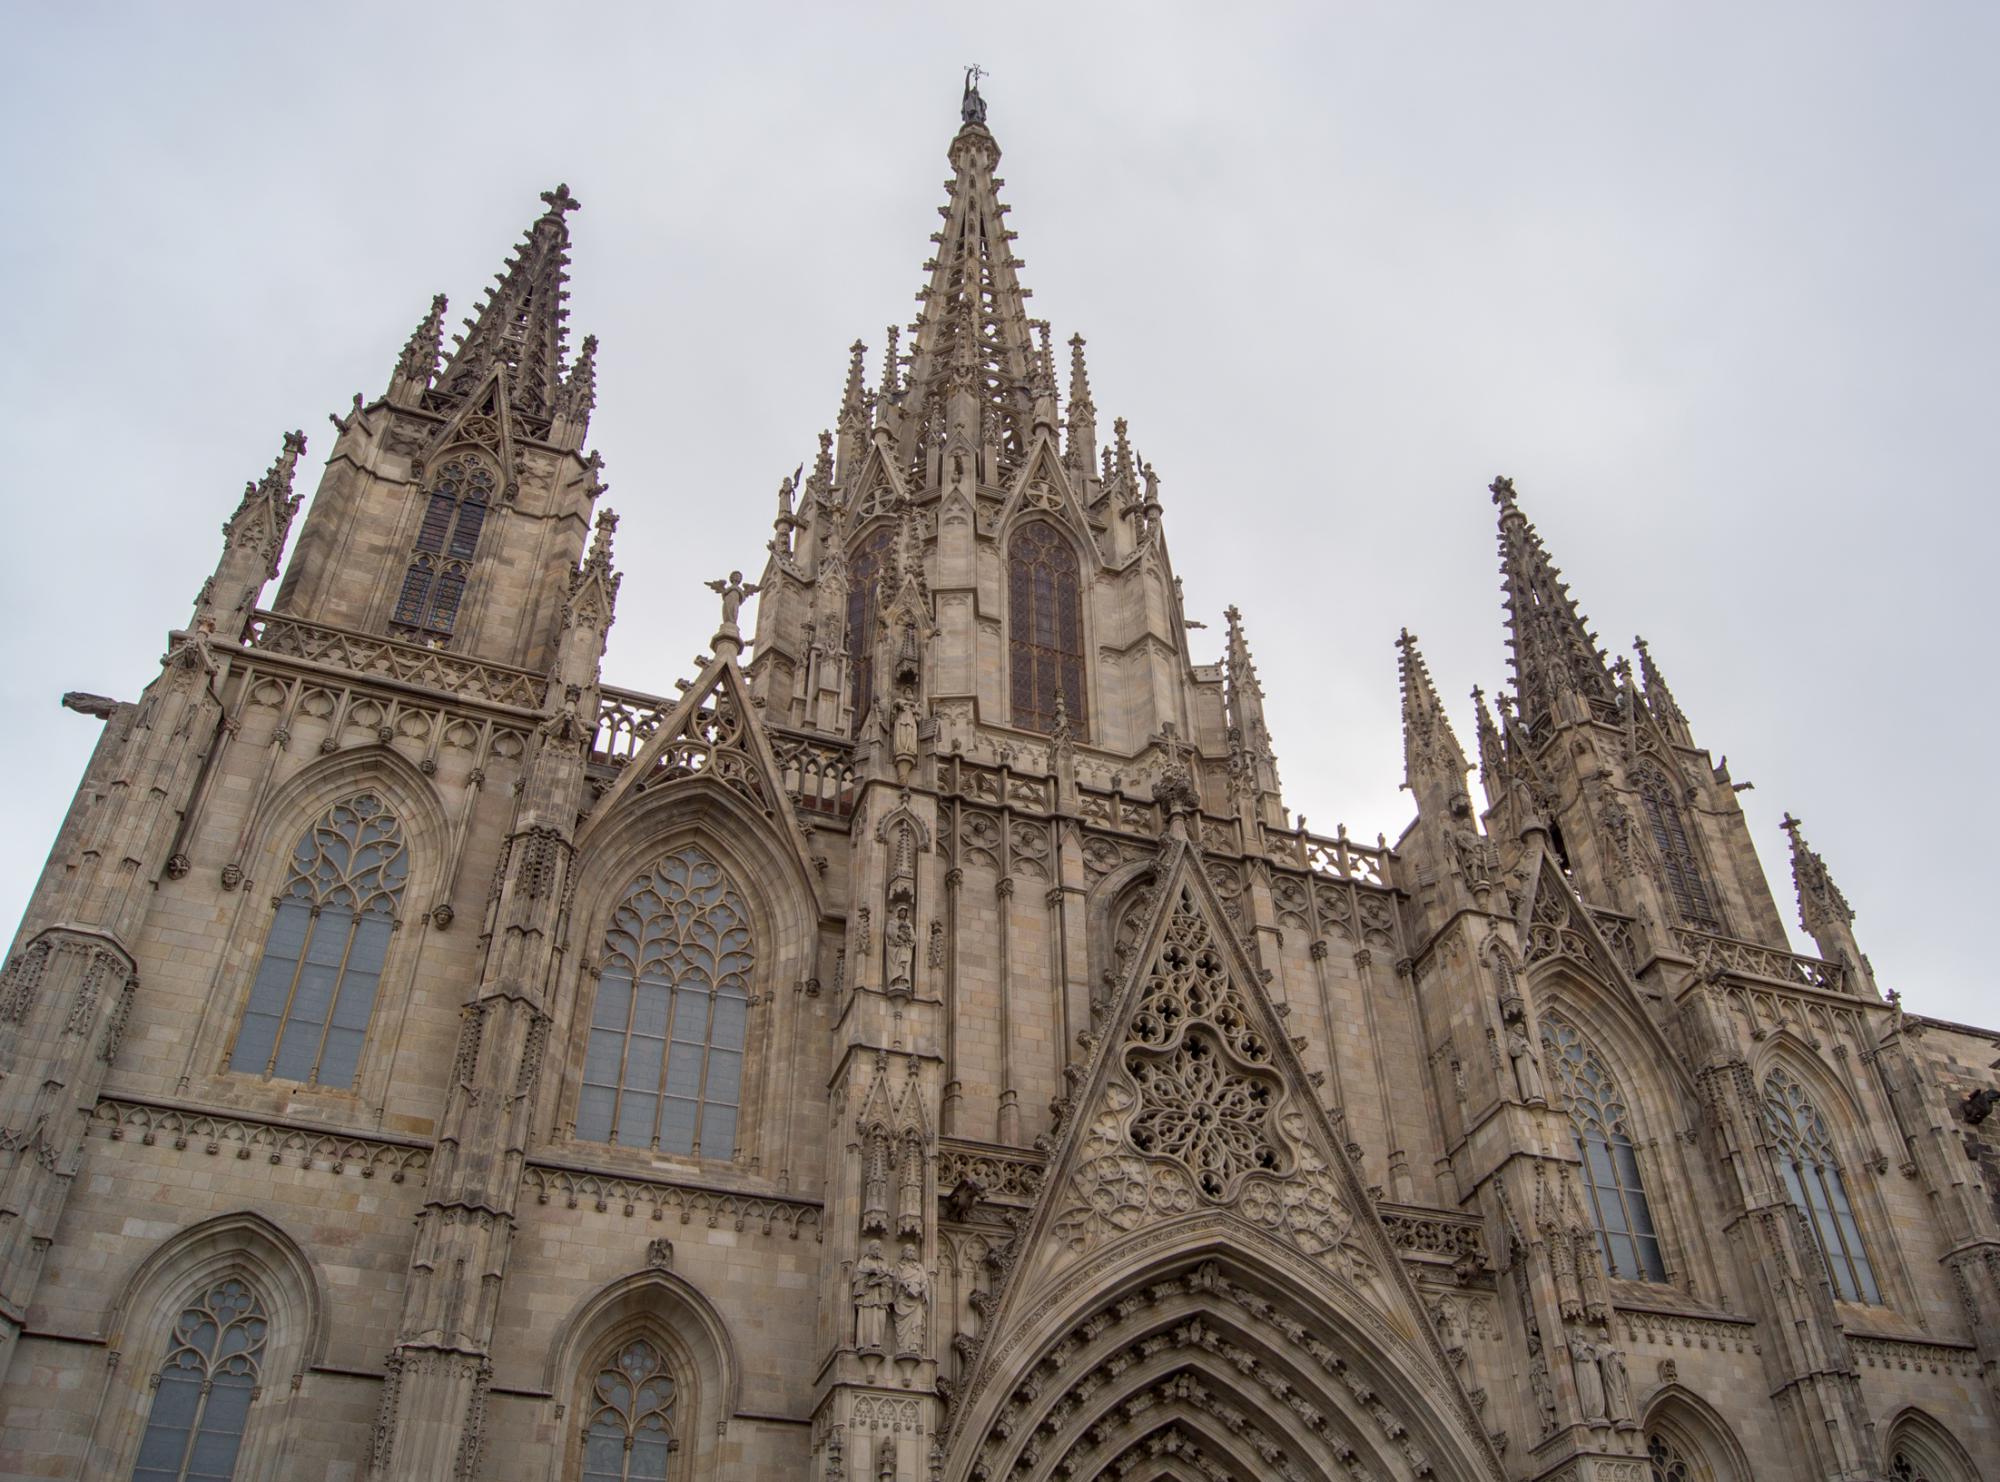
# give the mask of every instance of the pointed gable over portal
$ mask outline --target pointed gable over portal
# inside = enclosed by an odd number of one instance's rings
[[[1005,1258],[1003,1274],[946,1435],[946,1477],[972,1479],[1122,1476],[1133,1457],[1201,1457],[1193,1476],[1464,1478],[1500,1476],[1499,1466],[1382,1225],[1317,1100],[1296,1050],[1190,845],[1168,839],[1152,918],[1058,1140],[1039,1198]]]

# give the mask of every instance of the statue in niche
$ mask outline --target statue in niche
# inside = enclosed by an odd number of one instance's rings
[[[898,1192],[898,1234],[903,1237],[920,1238],[923,1232],[924,1161],[922,1143],[917,1133],[912,1129],[903,1135]]]
[[[913,993],[918,942],[910,907],[907,903],[898,903],[894,909],[894,914],[886,933],[887,987],[892,994],[907,995]]]
[[[901,1258],[894,1274],[894,1292],[893,1303],[896,1349],[899,1354],[920,1354],[923,1347],[923,1329],[928,1296],[928,1276],[914,1245],[906,1243],[901,1248]]]
[[[884,1234],[887,1227],[888,1150],[886,1134],[877,1126],[866,1133],[864,1147],[864,1178],[862,1230],[865,1234]]]
[[[883,1255],[880,1242],[872,1239],[854,1268],[851,1285],[855,1311],[855,1343],[861,1351],[882,1349],[895,1279]]]
[[[906,689],[898,695],[894,704],[892,732],[892,750],[899,782],[906,781],[918,758],[918,714],[916,702]]]
[[[1600,1352],[1597,1346],[1584,1339],[1572,1339],[1569,1346],[1578,1394],[1580,1416],[1586,1422],[1601,1422],[1607,1418],[1605,1389],[1602,1372],[1599,1366]]]
[[[1524,1102],[1545,1104],[1546,1100],[1541,1074],[1533,1046],[1521,1023],[1515,1022],[1509,1025],[1507,1032],[1507,1047],[1520,1097]]]
[[[1598,1362],[1608,1413],[1615,1418],[1629,1418],[1632,1412],[1628,1372],[1620,1351],[1607,1344],[1598,1346]]]
[[[1538,1330],[1531,1326],[1528,1335],[1528,1345],[1530,1357],[1529,1381],[1537,1403],[1542,1437],[1546,1436],[1556,1428],[1557,1412],[1550,1373],[1542,1351],[1542,1342]]]

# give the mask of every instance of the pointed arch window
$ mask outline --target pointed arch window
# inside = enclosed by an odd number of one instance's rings
[[[352,1085],[407,877],[407,853],[398,821],[375,795],[363,793],[335,804],[310,827],[298,842],[233,1049],[231,1070],[342,1088]]]
[[[467,453],[448,461],[437,473],[428,492],[423,517],[394,611],[393,622],[426,641],[440,641],[452,635],[475,553],[496,486],[495,474],[483,460]]]
[[[1922,1463],[1913,1458],[1907,1450],[1899,1447],[1893,1456],[1890,1475],[1894,1482],[1932,1482],[1930,1475]]]
[[[1851,1301],[1880,1303],[1880,1294],[1854,1218],[1833,1141],[1823,1117],[1797,1080],[1781,1067],[1768,1074],[1764,1088],[1764,1117],[1768,1134],[1772,1138],[1789,1198],[1806,1218],[1820,1246],[1838,1297]]]
[[[642,1338],[623,1343],[594,1376],[584,1424],[582,1482],[666,1482],[670,1458],[679,1446],[675,1422],[677,1387],[660,1348]]]
[[[1675,907],[1684,922],[1703,930],[1719,933],[1724,928],[1713,902],[1713,895],[1697,857],[1680,802],[1665,776],[1655,766],[1642,767],[1635,778],[1641,802]]]
[[[1706,1482],[1708,1472],[1689,1459],[1671,1439],[1655,1432],[1647,1437],[1651,1482]]]
[[[617,906],[605,939],[576,1118],[577,1138],[721,1160],[735,1155],[753,954],[750,920],[744,900],[717,861],[691,844],[668,855],[633,881]]]
[[[1059,696],[1071,731],[1080,736],[1086,729],[1081,579],[1078,557],[1072,544],[1048,520],[1034,519],[1021,524],[1010,539],[1008,557],[1010,643],[1011,719],[1018,728],[1048,733],[1055,730]]]
[[[896,532],[890,524],[879,525],[856,549],[850,563],[847,616],[851,698],[857,728],[872,705],[875,631],[879,605],[878,583],[893,563]]]
[[[262,1301],[246,1282],[232,1278],[215,1283],[187,1305],[175,1322],[167,1343],[167,1352],[153,1378],[153,1395],[131,1482],[228,1482],[233,1477],[251,1404],[257,1396],[270,1326]]]
[[[1642,1182],[1625,1099],[1603,1060],[1575,1027],[1553,1014],[1543,1014],[1542,1039],[1554,1071],[1584,1172],[1584,1182],[1600,1250],[1610,1276],[1663,1283],[1667,1278],[1662,1252]]]

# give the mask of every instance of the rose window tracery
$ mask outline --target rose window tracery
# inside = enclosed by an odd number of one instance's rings
[[[1213,1202],[1225,1199],[1244,1174],[1254,1171],[1281,1173],[1287,1160],[1272,1136],[1270,1123],[1278,1086],[1272,1080],[1243,1074],[1231,1068],[1207,1034],[1195,1029],[1168,1056],[1135,1057],[1130,1069],[1139,1089],[1141,1109],[1129,1126],[1130,1141],[1144,1154],[1175,1158],[1192,1171],[1202,1194]]]

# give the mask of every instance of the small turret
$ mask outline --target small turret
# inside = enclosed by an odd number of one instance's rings
[[[1065,461],[1080,483],[1096,473],[1096,410],[1091,395],[1085,356],[1085,338],[1079,333],[1070,337],[1071,365],[1068,394]]]
[[[1226,632],[1224,699],[1229,741],[1229,764],[1232,794],[1251,801],[1264,822],[1273,827],[1284,827],[1278,771],[1263,708],[1264,696],[1237,607],[1233,605],[1225,610]]]
[[[577,357],[558,392],[555,419],[549,440],[562,448],[580,449],[587,434],[590,415],[594,409],[596,392],[595,359],[598,343],[596,336],[588,335],[583,340]]]
[[[1829,873],[1822,856],[1803,840],[1801,821],[1787,813],[1780,822],[1789,840],[1793,878],[1798,899],[1800,923],[1825,959],[1842,965],[1859,986],[1875,992],[1872,970],[1861,952],[1851,926],[1856,915]]]
[[[1653,660],[1646,640],[1641,636],[1634,636],[1633,645],[1639,659],[1639,670],[1645,703],[1654,720],[1672,741],[1685,745],[1692,745],[1691,731],[1686,718]]]
[[[302,497],[292,491],[295,467],[306,446],[302,431],[285,433],[280,453],[261,480],[247,484],[238,507],[223,526],[224,549],[216,569],[198,594],[190,629],[232,642],[238,638],[256,606],[265,584],[278,575],[278,560]]]
[[[437,375],[440,360],[444,316],[448,303],[446,295],[440,293],[433,296],[428,313],[420,320],[403,348],[393,371],[388,391],[388,399],[397,405],[417,406]]]
[[[1414,635],[1405,627],[1398,638],[1406,774],[1404,786],[1415,795],[1420,811],[1439,805],[1451,809],[1454,797],[1462,797],[1468,762],[1445,713]]]

